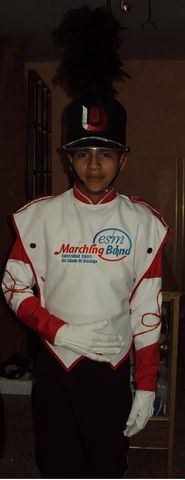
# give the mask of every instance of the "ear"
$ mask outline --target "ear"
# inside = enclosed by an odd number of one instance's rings
[[[126,165],[128,158],[127,154],[123,153],[120,158],[119,164],[120,166],[120,171],[123,171]]]

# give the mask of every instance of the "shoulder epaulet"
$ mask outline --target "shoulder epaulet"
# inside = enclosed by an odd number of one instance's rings
[[[25,209],[29,206],[38,202],[43,201],[41,200],[46,200],[54,198],[54,196],[50,195],[52,196],[44,196],[36,198],[28,202],[21,207],[17,210],[16,211],[15,213],[17,213]]]
[[[158,210],[157,210],[150,204],[143,199],[139,197],[131,196],[128,198],[134,203],[142,204],[149,208],[152,213],[160,220],[165,227],[169,227],[168,226]]]

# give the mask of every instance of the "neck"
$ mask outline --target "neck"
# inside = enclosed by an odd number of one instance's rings
[[[114,199],[117,195],[115,191],[112,187],[108,187],[105,191],[94,194],[93,195],[86,190],[88,189],[83,188],[81,184],[75,182],[74,187],[74,193],[77,198],[86,203],[91,203],[95,204],[102,203],[106,203]]]

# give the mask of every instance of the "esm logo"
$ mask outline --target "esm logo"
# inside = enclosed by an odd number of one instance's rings
[[[104,260],[109,261],[119,261],[129,256],[132,248],[132,241],[128,233],[118,228],[107,228],[102,230],[97,233],[93,239],[93,243],[102,247],[103,253],[98,255]]]

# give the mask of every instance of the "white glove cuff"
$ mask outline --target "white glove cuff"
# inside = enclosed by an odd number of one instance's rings
[[[55,345],[61,346],[63,342],[63,338],[66,328],[67,327],[68,327],[67,323],[66,325],[62,325],[58,330],[55,336],[54,342],[54,346]]]

